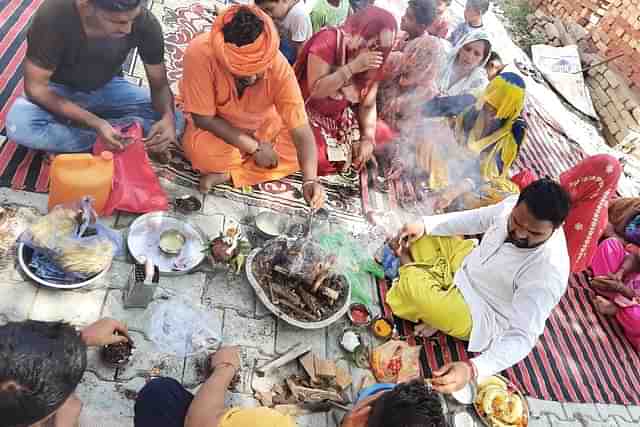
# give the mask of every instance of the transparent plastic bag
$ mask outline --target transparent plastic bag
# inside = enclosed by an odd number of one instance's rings
[[[174,354],[180,357],[210,351],[218,348],[220,344],[220,337],[217,331],[212,327],[216,322],[212,314],[196,307],[183,300],[172,299],[168,301],[156,302],[151,305],[151,313],[148,334],[149,339],[156,345],[161,352]]]
[[[41,218],[21,235],[19,240],[34,251],[30,265],[39,277],[61,283],[87,279],[101,272],[109,267],[114,256],[122,253],[123,241],[120,234],[100,223],[93,207],[93,199],[86,197],[79,202],[56,206],[45,216]]]

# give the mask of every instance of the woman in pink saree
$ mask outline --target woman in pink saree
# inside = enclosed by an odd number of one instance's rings
[[[599,312],[605,315],[615,316],[622,327],[626,336],[637,351],[640,351],[640,257],[625,250],[623,242],[615,238],[609,238],[600,243],[591,263],[591,268],[593,273],[592,286],[598,294],[595,301],[596,307]]]
[[[342,26],[334,28],[325,28],[314,35],[305,45],[294,67],[306,104],[307,113],[314,132],[318,153],[318,174],[325,175],[337,172],[347,172],[351,167],[360,168],[372,158],[376,144],[385,143],[389,138],[389,130],[377,126],[376,98],[379,80],[382,76],[382,67],[390,53],[395,39],[397,25],[394,17],[383,9],[371,6],[363,9],[348,18]]]

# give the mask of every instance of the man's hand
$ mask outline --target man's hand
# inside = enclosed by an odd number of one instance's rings
[[[315,211],[323,207],[325,199],[325,194],[323,186],[317,182],[313,182],[302,186],[303,196],[305,200],[309,205],[313,211]]]
[[[102,120],[98,126],[96,127],[96,131],[99,137],[101,137],[107,148],[112,151],[121,151],[124,149],[124,145],[131,142],[131,138],[124,136],[118,131],[106,120]]]
[[[471,381],[473,373],[471,368],[466,362],[452,362],[454,363],[449,363],[437,370],[433,371],[432,386],[438,392],[450,394],[461,389]]]
[[[354,145],[354,158],[353,163],[355,168],[359,170],[372,158],[375,146],[375,142],[369,138],[362,138],[358,144]]]
[[[104,346],[129,341],[128,329],[124,324],[114,319],[108,318],[103,318],[88,326],[81,332],[81,337],[87,346]]]
[[[404,225],[399,234],[399,240],[402,245],[404,242],[411,243],[415,242],[424,236],[425,232],[425,225],[421,222],[414,223],[409,223]]]
[[[240,352],[238,346],[224,346],[210,356],[210,366],[214,371],[219,366],[226,365],[235,368],[235,371],[239,370],[241,362],[240,359]]]
[[[54,415],[53,425],[56,427],[75,427],[79,425],[79,419],[82,408],[82,401],[74,394],[72,394],[57,411]]]
[[[171,144],[176,143],[177,139],[175,125],[175,121],[170,118],[163,118],[153,124],[147,136],[143,140],[148,151],[153,153],[164,152],[169,148]]]
[[[258,144],[258,149],[253,156],[255,163],[260,167],[268,169],[272,169],[278,167],[278,155],[273,148],[271,144],[262,142]]]

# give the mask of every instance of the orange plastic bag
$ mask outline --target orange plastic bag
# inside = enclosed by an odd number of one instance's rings
[[[371,365],[373,373],[378,381],[384,383],[402,383],[410,381],[414,379],[420,378],[421,374],[419,359],[421,348],[416,346],[411,346],[403,341],[391,340],[386,343],[377,347],[372,351],[371,358]]]
[[[119,130],[121,133],[134,140],[120,152],[114,152],[114,163],[113,186],[110,196],[103,211],[103,215],[110,215],[116,210],[133,213],[145,213],[155,211],[166,211],[168,207],[168,199],[158,180],[152,168],[142,140],[143,134],[142,127],[137,121]],[[98,155],[107,148],[99,137],[93,149],[94,154]]]

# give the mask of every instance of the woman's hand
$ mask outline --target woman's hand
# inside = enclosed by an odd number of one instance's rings
[[[363,72],[380,68],[383,64],[384,60],[383,54],[379,51],[372,51],[367,49],[362,51],[355,59],[351,61],[348,65],[353,74],[355,74]]]
[[[359,171],[368,161],[372,159],[375,146],[375,142],[370,138],[362,138],[358,144],[354,145],[353,149],[354,151],[354,158],[353,162],[354,166]]]

